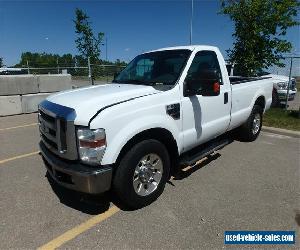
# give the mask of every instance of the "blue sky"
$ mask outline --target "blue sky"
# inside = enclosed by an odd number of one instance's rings
[[[67,53],[76,54],[77,50],[74,42],[75,34],[73,21],[74,17],[74,11],[76,7],[83,9],[90,16],[94,31],[106,33],[108,40],[108,60],[114,60],[119,59],[129,61],[137,54],[141,52],[162,47],[177,45],[185,45],[189,43],[190,0],[131,1],[127,0],[111,1],[0,1],[0,56],[4,58],[4,63],[9,66],[19,62],[21,53],[26,51],[56,53],[60,54]],[[225,56],[225,50],[231,47],[232,41],[233,24],[228,17],[217,14],[220,5],[218,0],[203,1],[194,0],[193,44],[206,44],[218,46]],[[298,26],[289,30],[286,39],[291,41],[297,53],[300,53],[300,31]],[[101,58],[105,59],[105,49],[103,45]]]

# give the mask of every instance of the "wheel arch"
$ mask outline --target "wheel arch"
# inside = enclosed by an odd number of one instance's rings
[[[154,139],[162,143],[166,148],[169,154],[171,165],[171,174],[176,170],[178,162],[179,155],[178,151],[178,147],[177,143],[175,139],[170,131],[164,128],[157,127],[157,128],[146,129],[146,130],[140,132],[134,136],[129,140],[127,142],[122,148],[117,158],[116,163],[117,167],[120,162],[120,161],[124,156],[133,146],[134,145],[142,141],[149,139]]]
[[[261,95],[257,97],[255,102],[254,105],[256,105],[260,106],[263,110],[264,112],[266,105],[266,101],[264,96],[262,95]]]

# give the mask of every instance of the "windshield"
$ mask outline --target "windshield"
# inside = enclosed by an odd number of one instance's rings
[[[112,81],[115,83],[135,84],[150,85],[174,85],[179,77],[182,70],[191,52],[190,50],[168,50],[164,51],[151,52],[144,54],[138,56],[130,62],[126,68]]]

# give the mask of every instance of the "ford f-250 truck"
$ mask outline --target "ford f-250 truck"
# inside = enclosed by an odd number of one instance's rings
[[[49,174],[58,183],[64,186],[84,193],[97,194],[112,189],[126,207],[139,208],[151,203],[160,196],[171,173],[178,163],[190,165],[226,145],[220,136],[230,130],[237,129],[241,137],[247,141],[254,141],[260,133],[263,113],[271,106],[273,82],[266,78],[229,78],[223,57],[216,47],[196,45],[166,48],[148,52],[137,56],[128,65],[110,84],[88,87],[61,92],[50,96],[39,105],[40,150]]]

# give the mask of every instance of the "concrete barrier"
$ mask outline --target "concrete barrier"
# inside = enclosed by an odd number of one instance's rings
[[[38,104],[42,101],[49,95],[52,93],[38,93],[36,94],[31,94],[25,95],[21,97],[21,101],[22,113],[29,113],[36,112],[38,109]]]
[[[16,114],[36,112],[38,108],[38,104],[43,100],[50,94],[54,92],[70,89],[72,88],[71,79],[71,75],[67,74],[58,74],[56,75],[16,75],[0,76],[0,116],[12,115]]]
[[[71,75],[69,74],[59,74],[55,75],[38,75],[37,78],[39,88],[39,92],[43,92],[41,93],[48,92],[55,92],[70,89],[72,88],[71,79]]]
[[[33,75],[17,75],[13,76],[0,76],[0,96],[5,95],[3,96],[10,95],[26,94],[33,93],[38,93],[39,91],[37,77]]]
[[[0,96],[0,116],[4,116],[11,115],[20,114],[22,113],[21,102],[21,97],[20,95],[17,95],[13,96]]]

